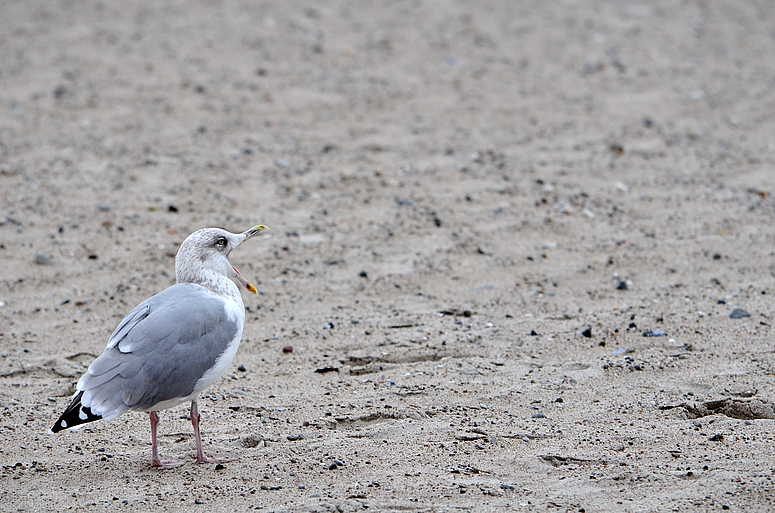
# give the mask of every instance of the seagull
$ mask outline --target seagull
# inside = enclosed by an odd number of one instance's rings
[[[219,228],[205,228],[194,232],[184,240],[175,258],[176,284],[142,302],[124,318],[109,338],[105,351],[93,361],[86,372],[79,380],[71,402],[50,430],[54,433],[67,429],[77,429],[83,425],[100,419],[108,421],[130,411],[150,412],[153,467],[181,466],[184,462],[159,459],[157,440],[158,411],[191,401],[190,416],[195,437],[197,463],[222,463],[234,460],[210,458],[204,454],[200,433],[199,394],[223,375],[236,354],[242,335],[245,318],[245,308],[238,288],[231,278],[255,295],[257,291],[228,260],[231,251],[253,236],[268,229],[265,225],[257,225],[241,233],[232,233]]]

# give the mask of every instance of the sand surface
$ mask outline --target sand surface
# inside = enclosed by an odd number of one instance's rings
[[[773,509],[775,366],[772,336],[775,308],[775,3],[768,1],[380,1],[373,2],[137,1],[5,1],[0,1],[0,506],[3,511],[334,511],[763,511]],[[240,232],[260,222],[272,229],[236,250],[230,259],[261,292],[243,295],[248,311],[242,346],[232,366],[201,400],[206,453],[239,460],[220,467],[190,463],[176,469],[151,469],[148,415],[135,412],[73,432],[46,434],[73,392],[75,383],[123,316],[139,302],[174,283],[174,253],[188,233],[209,225]],[[193,436],[185,405],[162,413],[162,457],[193,458]]]

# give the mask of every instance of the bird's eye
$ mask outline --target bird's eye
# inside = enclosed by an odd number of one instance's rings
[[[227,245],[227,241],[225,237],[220,237],[216,240],[215,245],[218,247],[224,247]]]

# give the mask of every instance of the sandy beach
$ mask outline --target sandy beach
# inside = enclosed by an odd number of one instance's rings
[[[775,3],[764,1],[497,1],[255,2],[231,0],[182,2],[40,1],[0,0],[0,507],[4,511],[304,511],[535,512],[773,511],[775,388],[775,58]],[[149,415],[134,412],[72,432],[47,433],[74,393],[75,384],[122,318],[139,302],[175,283],[174,256],[185,236],[208,225],[240,232],[260,223],[272,228],[233,252],[231,261],[260,293],[243,293],[247,314],[242,344],[231,368],[201,398],[203,441],[209,456],[238,458],[230,463],[151,469]],[[160,413],[160,449],[164,457],[193,459],[194,439],[186,404]]]

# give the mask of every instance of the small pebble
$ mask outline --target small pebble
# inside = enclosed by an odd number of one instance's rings
[[[199,505],[204,504],[202,500],[198,498],[194,500],[194,502]]]
[[[291,346],[286,346],[282,348],[282,352],[287,354],[293,352],[293,347]]]
[[[620,280],[616,288],[618,290],[623,290],[625,291],[629,289],[627,282],[624,280]]]
[[[587,327],[586,329],[581,332],[581,335],[586,338],[591,338],[592,336],[592,332],[590,327]]]
[[[646,337],[658,337],[667,336],[667,333],[663,331],[657,330],[647,330],[643,332],[643,336]]]
[[[297,441],[303,439],[304,439],[304,435],[301,433],[293,433],[295,434],[290,434],[286,436],[287,440],[292,441]]]
[[[532,414],[532,418],[544,418],[546,417],[544,413],[539,412]]]
[[[39,265],[53,265],[54,263],[52,259],[46,255],[40,253],[35,255],[35,263]]]
[[[246,368],[244,365],[240,365],[238,368],[238,371],[242,372],[246,372],[247,369]]]
[[[746,311],[740,308],[737,308],[733,309],[729,316],[730,318],[734,319],[738,319],[750,317],[750,314]]]
[[[336,470],[338,469],[338,465],[336,463],[332,462],[328,467],[329,470]]]

